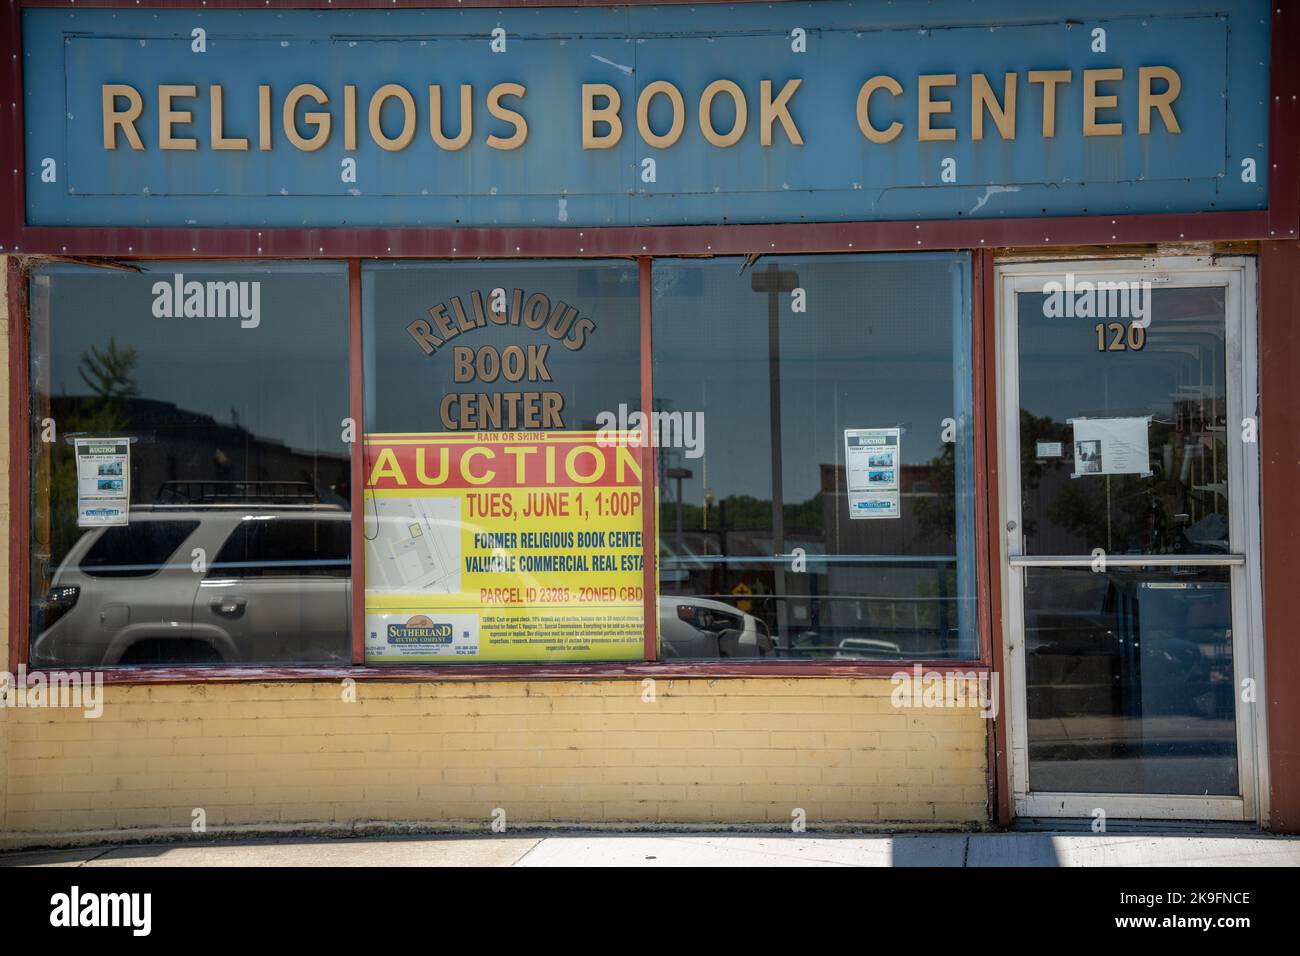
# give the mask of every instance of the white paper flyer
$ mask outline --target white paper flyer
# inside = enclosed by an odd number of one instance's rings
[[[130,444],[127,438],[75,438],[74,442],[77,477],[78,527],[92,527],[128,524],[130,492]]]
[[[846,429],[844,434],[847,490],[850,518],[857,519],[899,518],[901,514],[900,500],[901,432],[899,427],[869,429]]]
[[[1070,419],[1073,429],[1074,476],[1135,474],[1146,477],[1151,474],[1148,436],[1150,416],[1124,418]]]

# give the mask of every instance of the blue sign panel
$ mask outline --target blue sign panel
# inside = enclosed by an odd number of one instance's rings
[[[883,4],[835,2],[477,10],[24,10],[27,222],[32,225],[255,227],[585,226],[980,218],[1263,209],[1267,206],[1269,4],[1255,0],[1146,0],[1139,15],[1117,0],[1048,5],[1010,0]]]

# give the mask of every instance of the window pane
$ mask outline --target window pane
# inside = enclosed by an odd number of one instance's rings
[[[1061,315],[1050,295],[1019,293],[1021,476],[1025,554],[1086,555],[1098,547],[1110,554],[1221,553],[1230,551],[1227,425],[1225,287],[1156,288],[1148,292],[1147,328],[1125,321]],[[1132,448],[1133,461],[1120,464],[1102,459],[1113,438]]]
[[[927,658],[975,657],[969,349],[969,259],[965,255],[766,257],[747,269],[739,259],[657,261],[654,270],[654,400],[659,419],[660,624],[664,657]]]
[[[79,565],[81,572],[96,577],[133,577],[153,574],[162,569],[180,545],[200,524],[196,521],[165,521],[137,522],[132,525],[107,527],[90,545]]]
[[[350,574],[350,522],[347,514],[329,518],[299,518],[288,516],[246,515],[218,554],[207,577],[284,577],[317,576],[347,578]]]
[[[646,450],[603,440],[600,429],[640,410],[639,277],[635,262],[371,263],[362,274],[366,406],[366,655],[370,663],[510,661],[631,660],[644,655],[643,478]]]
[[[1188,567],[1171,569],[1112,568],[1100,573],[1087,568],[1025,569],[1025,651],[1031,788],[1036,791],[1232,795],[1238,794],[1229,569]]]
[[[324,663],[350,660],[349,450],[341,430],[349,409],[346,267],[334,264],[223,263],[143,264],[136,270],[57,265],[37,268],[31,278],[33,463],[32,664],[38,666],[199,663]],[[255,549],[231,567],[229,556],[255,545]]]

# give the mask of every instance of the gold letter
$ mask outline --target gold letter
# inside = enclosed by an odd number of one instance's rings
[[[210,87],[210,101],[211,113],[210,118],[211,140],[211,149],[216,150],[248,150],[249,142],[247,138],[240,137],[226,138],[223,133],[223,91],[221,85],[213,83]]]
[[[857,97],[856,108],[858,124],[863,134],[869,141],[880,144],[891,142],[899,135],[903,127],[900,121],[894,121],[884,130],[878,130],[872,125],[869,115],[870,96],[877,89],[883,89],[896,97],[902,95],[902,87],[898,82],[886,75],[879,75],[871,78],[862,86]]]
[[[165,84],[158,87],[159,118],[159,147],[164,150],[197,150],[197,140],[189,137],[172,137],[172,126],[177,123],[187,124],[192,122],[192,111],[172,110],[172,97],[197,97],[197,87],[193,85],[169,85]]]
[[[1097,95],[1097,83],[1104,81],[1123,81],[1123,68],[1109,68],[1107,69],[1084,70],[1084,93],[1083,136],[1101,136],[1122,135],[1123,128],[1122,122],[1104,123],[1097,123],[1097,110],[1102,109],[1114,109],[1117,104],[1117,96],[1101,96]]]
[[[491,88],[487,98],[487,107],[490,114],[496,118],[512,123],[515,127],[515,132],[511,137],[505,138],[489,135],[486,141],[489,147],[502,150],[514,150],[525,142],[528,130],[527,122],[521,114],[500,105],[501,98],[505,96],[514,96],[522,99],[526,93],[526,87],[516,83],[501,83]]]
[[[1017,73],[1009,72],[1004,75],[1004,88],[1003,105],[999,106],[985,75],[981,73],[972,74],[971,126],[972,124],[972,140],[982,140],[984,136],[984,110],[987,109],[1003,140],[1015,140],[1015,128],[1017,84]]]
[[[793,145],[803,145],[804,142],[788,110],[789,101],[802,83],[801,79],[796,78],[786,82],[775,100],[772,99],[772,84],[770,80],[762,80],[760,86],[761,95],[760,104],[760,143],[764,146],[771,146],[773,122],[779,119],[788,138]]]
[[[259,101],[259,150],[268,151],[272,150],[271,128],[271,87],[267,85],[259,85],[258,89]]]
[[[717,80],[707,86],[700,98],[699,124],[702,132],[709,143],[717,147],[728,147],[738,142],[743,135],[747,124],[747,106],[743,92],[737,84],[729,80]],[[724,136],[717,133],[712,124],[711,111],[712,102],[716,95],[723,92],[731,96],[735,105],[735,120],[732,130]]]
[[[1043,87],[1042,132],[1042,138],[1054,138],[1055,126],[1056,98],[1056,87],[1058,83],[1068,84],[1072,82],[1072,72],[1068,70],[1031,70],[1028,74],[1029,83],[1041,83]]]
[[[948,87],[956,85],[956,73],[918,76],[918,141],[956,140],[956,132],[954,128],[933,129],[930,124],[931,116],[935,114],[946,114],[951,112],[952,104],[948,101],[932,101],[931,92],[934,87]]]
[[[397,84],[385,84],[372,96],[369,107],[369,126],[372,139],[385,151],[399,151],[409,146],[415,136],[416,120],[416,110],[413,98],[405,88]],[[403,110],[403,127],[397,137],[391,139],[385,136],[381,127],[380,119],[383,106],[389,98],[397,98]]]
[[[286,136],[295,147],[304,151],[315,151],[324,146],[328,140],[331,124],[331,115],[327,112],[309,112],[304,114],[304,121],[317,126],[317,131],[311,138],[303,138],[297,130],[296,117],[296,108],[299,101],[305,97],[309,96],[322,106],[328,104],[328,98],[322,89],[312,84],[299,84],[291,90],[283,105],[283,125]]]
[[[1149,134],[1151,129],[1151,111],[1152,107],[1158,110],[1167,131],[1174,134],[1180,133],[1180,127],[1172,108],[1173,101],[1178,97],[1181,89],[1181,80],[1177,72],[1167,66],[1139,67],[1139,134]],[[1152,81],[1157,78],[1164,79],[1167,85],[1163,93],[1157,94],[1152,92]]]
[[[618,144],[622,133],[622,124],[618,113],[621,103],[621,97],[616,88],[608,84],[582,84],[582,149],[608,149]],[[603,122],[609,125],[609,132],[600,136],[595,133],[594,128],[596,122]],[[606,100],[606,104],[603,108],[597,109],[594,101],[597,96],[603,96]]]
[[[684,102],[680,92],[674,85],[666,81],[654,81],[642,89],[637,101],[637,121],[640,138],[653,148],[669,148],[680,138],[684,128],[685,118]],[[650,125],[648,116],[651,102],[655,95],[668,95],[672,110],[672,121],[668,132],[661,136],[654,133]]]
[[[356,127],[356,85],[344,85],[344,147],[348,152],[357,150]]]
[[[102,90],[103,134],[103,149],[114,150],[117,144],[116,127],[121,126],[133,150],[143,150],[144,146],[135,128],[135,123],[144,108],[141,94],[133,87],[123,84],[103,84]],[[129,102],[127,109],[121,112],[116,109],[115,103],[118,96],[126,97]]]
[[[437,85],[429,85],[430,119],[430,129],[433,140],[440,148],[451,151],[461,150],[469,141],[472,134],[472,85],[463,83],[460,87],[460,130],[456,137],[452,138],[445,136],[442,125],[441,87]]]

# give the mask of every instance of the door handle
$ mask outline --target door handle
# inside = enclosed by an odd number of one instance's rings
[[[239,596],[229,596],[211,600],[209,605],[213,612],[225,617],[236,618],[242,616],[247,603],[246,598]]]

